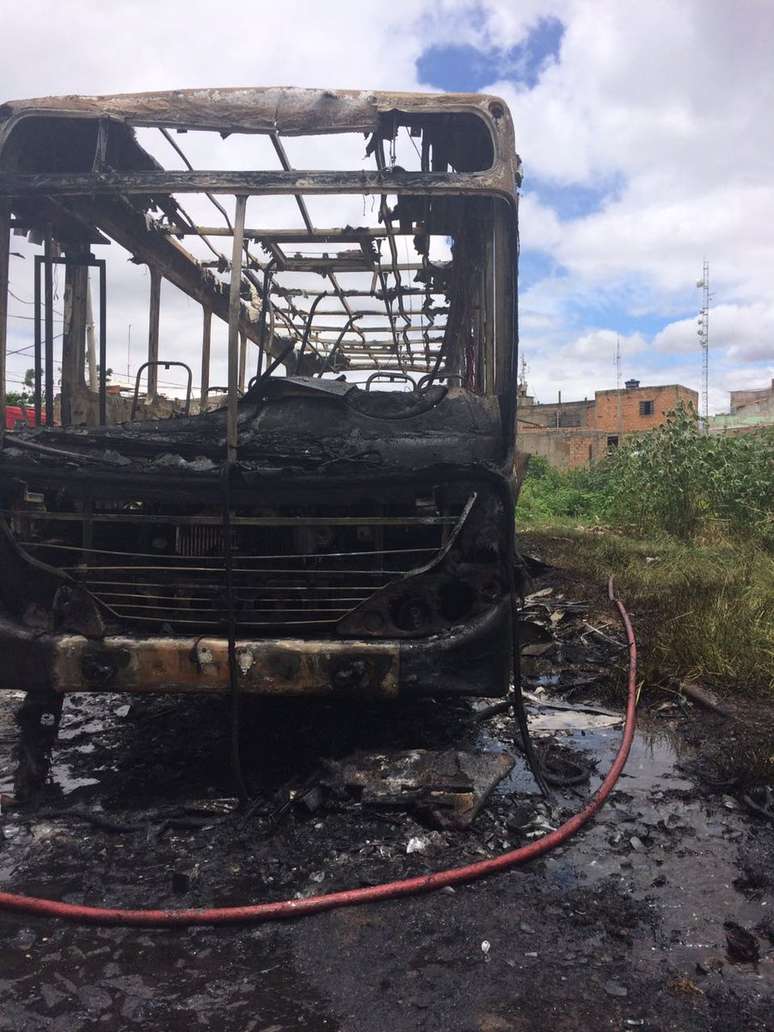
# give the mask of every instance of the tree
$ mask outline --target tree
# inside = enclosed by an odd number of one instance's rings
[[[5,399],[6,401],[6,405],[13,406],[26,406],[30,404],[32,400],[31,395],[25,391],[7,391]]]

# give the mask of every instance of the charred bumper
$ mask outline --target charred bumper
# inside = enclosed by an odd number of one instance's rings
[[[344,697],[369,699],[416,695],[461,694],[499,696],[507,691],[511,673],[511,608],[509,598],[473,622],[446,634],[412,641],[346,641],[281,639],[239,640],[236,649],[239,689],[248,694]],[[10,618],[0,616],[0,689],[66,692],[195,693],[218,693],[230,690],[227,640],[214,637],[193,638],[108,636],[96,641],[77,634],[54,634],[31,631]]]

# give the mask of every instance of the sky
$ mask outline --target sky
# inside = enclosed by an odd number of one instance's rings
[[[520,212],[520,345],[531,393],[541,401],[582,398],[616,385],[615,350],[619,339],[624,379],[700,387],[700,356],[696,331],[702,261],[709,261],[712,304],[710,323],[710,411],[727,411],[729,390],[767,385],[774,374],[774,71],[769,44],[774,35],[774,4],[767,0],[675,0],[637,4],[608,0],[479,0],[419,0],[256,3],[138,0],[58,0],[0,0],[0,84],[6,99],[73,93],[103,93],[200,87],[285,85],[330,88],[492,92],[504,98],[513,115],[524,174]],[[147,274],[112,247],[109,364],[126,372],[128,324],[132,323],[131,370],[142,361],[147,322]],[[32,261],[25,241],[13,237],[12,288],[9,376],[18,378],[29,365]],[[161,354],[198,363],[200,324],[196,307],[167,285],[162,298]],[[220,326],[214,336],[213,383],[222,382],[225,330]],[[338,156],[334,137],[313,153],[320,168]]]

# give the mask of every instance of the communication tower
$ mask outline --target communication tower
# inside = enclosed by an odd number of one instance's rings
[[[696,286],[701,292],[701,302],[697,324],[697,330],[701,354],[701,385],[700,418],[702,428],[706,431],[708,424],[709,348],[709,313],[711,296],[709,286],[709,262],[704,259],[701,279],[697,280]]]

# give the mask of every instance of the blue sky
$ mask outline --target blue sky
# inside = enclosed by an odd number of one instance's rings
[[[118,0],[100,5],[84,0],[28,0],[10,6],[3,27],[16,44],[3,58],[4,98],[232,86],[283,86],[363,90],[483,90],[503,96],[512,113],[525,176],[520,208],[521,243],[520,330],[530,386],[541,400],[581,397],[615,386],[614,351],[620,334],[624,377],[699,387],[700,359],[696,337],[697,280],[704,257],[710,261],[713,301],[710,323],[710,406],[719,412],[728,407],[728,390],[765,386],[774,374],[774,70],[770,42],[774,35],[774,3],[752,0],[734,4],[696,0],[634,4],[611,0],[340,0],[333,4],[296,0],[261,7],[261,33],[237,32],[222,46],[212,47],[212,4],[206,0]],[[137,356],[147,319],[147,273],[118,253],[111,272],[109,363],[124,367],[127,324],[133,323]],[[187,361],[195,355],[199,333],[197,314],[171,290],[162,295],[164,354]],[[15,258],[11,273],[18,297],[11,308],[12,350],[29,340],[29,264]],[[225,377],[225,338],[216,326],[211,383]],[[319,155],[334,168],[343,142],[333,135],[319,142]],[[241,0],[222,0],[218,14],[225,25],[244,17]],[[261,167],[259,140],[246,141],[242,167]],[[22,377],[29,359],[23,354],[9,357],[9,374]]]
[[[467,43],[451,43],[431,46],[417,59],[417,73],[421,82],[445,91],[475,92],[484,90],[493,83],[508,82],[516,92],[531,91],[537,86],[542,72],[551,65],[559,62],[565,27],[559,17],[540,17],[529,27],[523,39],[513,46],[483,48]],[[562,327],[568,335],[584,333],[601,326],[612,329],[625,337],[639,334],[652,338],[677,318],[693,318],[696,305],[695,291],[686,292],[684,298],[673,301],[669,311],[642,310],[633,287],[631,296],[619,290],[612,299],[609,294],[588,295],[568,301],[563,312]],[[600,211],[620,194],[626,182],[621,174],[604,177],[592,184],[566,183],[529,173],[529,156],[522,154],[525,161],[525,175],[522,191],[524,197],[535,198],[541,206],[551,210],[560,221],[577,220]],[[538,285],[567,280],[572,272],[542,247],[522,245],[520,264],[520,284],[522,292]],[[665,353],[658,358],[664,378],[683,365],[682,355]],[[530,361],[539,357],[531,354],[529,334],[522,338],[522,351]]]
[[[774,239],[768,227],[774,222],[774,71],[767,42],[774,36],[774,5],[744,2],[736,6],[684,0],[679,4],[632,5],[613,0],[525,0],[517,7],[506,0],[479,0],[444,33],[444,38],[423,47],[416,63],[417,79],[438,89],[482,90],[502,95],[511,109],[524,170],[520,219],[522,250],[520,290],[521,349],[527,360],[529,382],[538,398],[581,397],[615,385],[614,349],[620,335],[624,375],[649,383],[679,382],[698,390],[701,368],[696,321],[700,297],[695,283],[707,258],[713,295],[710,322],[710,410],[726,410],[729,389],[766,386],[774,374]]]
[[[524,39],[509,47],[483,49],[467,43],[433,45],[426,49],[417,61],[417,69],[420,80],[448,92],[478,92],[496,79],[507,78],[528,88],[532,88],[537,84],[540,72],[546,61],[557,60],[565,27],[557,17],[540,18],[528,31]]]

